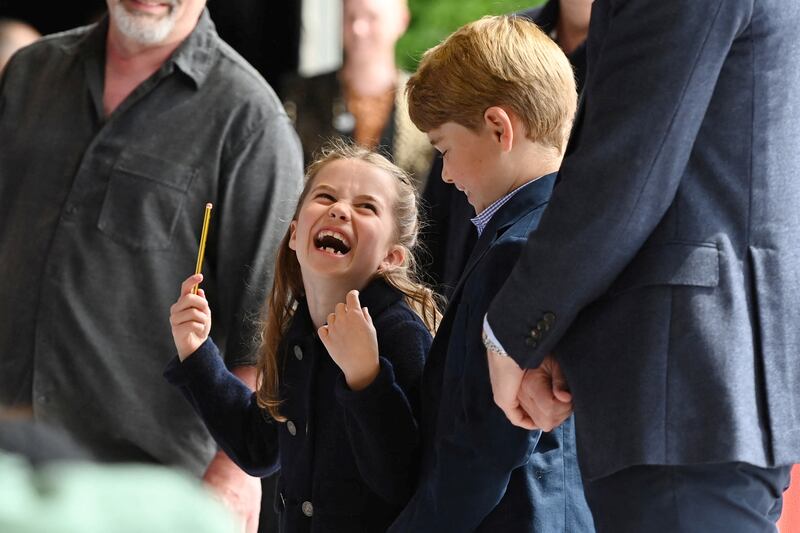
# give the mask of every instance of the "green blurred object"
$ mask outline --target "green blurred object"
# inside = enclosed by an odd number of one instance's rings
[[[544,0],[407,0],[412,16],[408,31],[397,44],[397,61],[401,68],[410,72],[414,71],[423,53],[429,48],[437,44],[456,29],[468,22],[476,20],[485,15],[512,13],[543,4]]]
[[[164,467],[137,465],[99,465],[86,462],[54,462],[40,468],[34,468],[21,457],[0,452],[0,533],[173,533],[180,532],[203,533],[232,533],[239,530],[231,514],[195,479]]]

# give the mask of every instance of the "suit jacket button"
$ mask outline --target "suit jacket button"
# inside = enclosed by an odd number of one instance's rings
[[[530,347],[535,349],[538,345],[537,341],[533,338],[532,337],[528,337],[525,341],[526,345]]]
[[[303,358],[303,353],[302,349],[299,345],[295,345],[293,349],[294,354],[297,360],[301,361]]]
[[[539,329],[532,329],[530,332],[530,338],[532,338],[534,340],[538,340],[540,337],[541,333]]]
[[[296,427],[294,423],[290,420],[286,423],[288,433],[289,431],[290,435],[295,436],[296,434]]]
[[[546,312],[543,316],[543,320],[549,325],[551,325],[555,322],[556,316],[554,313],[550,312]]]
[[[308,517],[312,517],[313,513],[313,507],[312,503],[308,501],[304,501],[301,505],[301,509],[304,515]]]

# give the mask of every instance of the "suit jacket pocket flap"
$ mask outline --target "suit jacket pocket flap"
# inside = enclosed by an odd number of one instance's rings
[[[716,287],[719,281],[719,252],[715,243],[699,242],[670,242],[644,247],[611,286],[607,295],[613,296],[625,291],[641,287],[659,285],[670,285],[704,287]]]

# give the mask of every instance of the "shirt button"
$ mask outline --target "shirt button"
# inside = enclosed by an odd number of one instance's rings
[[[296,427],[294,423],[290,420],[288,421],[287,422],[287,429],[290,434],[290,435],[295,436],[296,434]]]
[[[308,501],[304,501],[301,506],[302,511],[304,515],[308,517],[312,517],[313,513],[313,507],[312,503]]]
[[[303,352],[300,346],[299,345],[295,345],[293,349],[294,354],[297,359],[297,360],[301,361],[303,358]]]

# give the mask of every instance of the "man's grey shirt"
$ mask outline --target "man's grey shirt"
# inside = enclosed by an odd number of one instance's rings
[[[62,425],[102,459],[141,459],[181,465],[200,473],[215,450],[207,431],[182,397],[161,378],[162,369],[174,353],[168,310],[177,297],[181,281],[193,273],[205,203],[214,204],[204,267],[204,285],[213,313],[212,337],[223,349],[228,367],[252,363],[253,324],[270,283],[277,245],[288,224],[301,183],[302,157],[297,138],[276,96],[262,78],[218,37],[206,11],[195,29],[157,73],[141,84],[108,118],[102,112],[107,22],[48,37],[15,55],[0,82],[0,403],[16,405],[32,404],[36,418]]]

